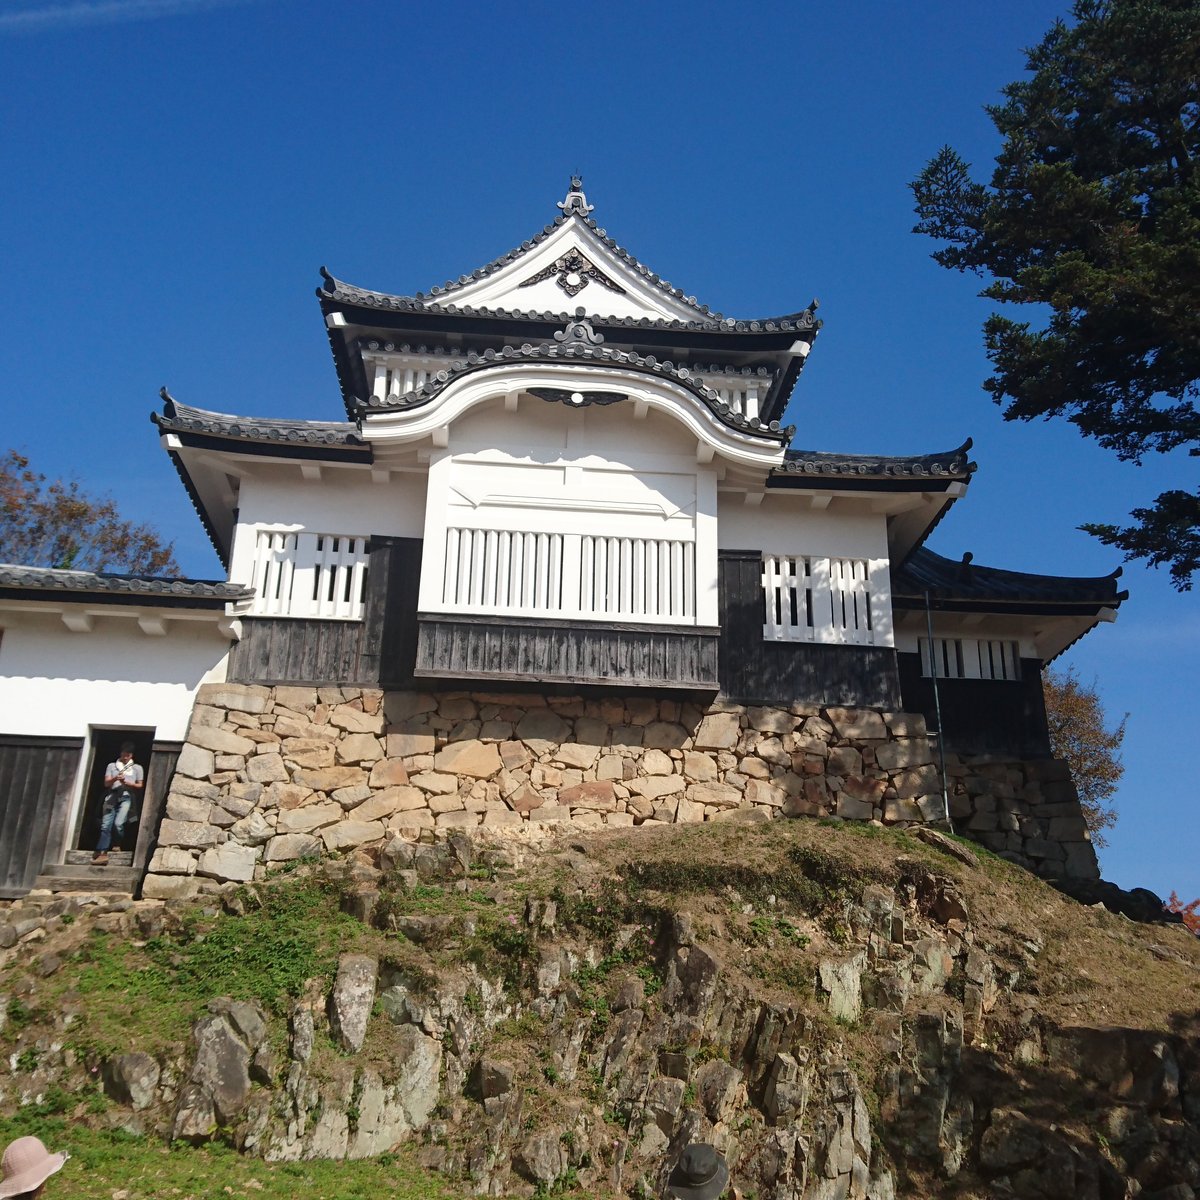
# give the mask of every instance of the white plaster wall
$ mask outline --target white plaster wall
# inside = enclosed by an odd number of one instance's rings
[[[839,508],[836,498],[826,510],[812,510],[807,494],[766,495],[758,506],[747,505],[739,493],[723,493],[718,498],[718,544],[721,549],[760,549],[767,553],[872,558],[888,558],[886,518],[881,514],[847,512]]]
[[[716,472],[712,466],[697,464],[695,437],[667,415],[651,411],[638,419],[631,404],[575,408],[525,397],[514,413],[497,402],[464,414],[450,429],[449,448],[434,459],[429,478],[421,600],[423,610],[444,610],[441,594],[447,523],[468,527],[610,536],[660,538],[694,542],[696,557],[696,620],[700,625],[716,623]]]
[[[873,646],[892,646],[894,630],[890,588],[890,566],[885,515],[846,510],[835,498],[826,510],[813,509],[806,494],[765,495],[758,505],[747,505],[741,494],[729,493],[718,496],[718,542],[720,549],[757,550],[776,555],[802,555],[820,558],[857,558],[867,560]]]
[[[159,739],[183,741],[198,685],[224,679],[229,641],[216,630],[215,622],[170,620],[170,610],[152,610],[168,620],[166,636],[146,636],[131,617],[96,616],[91,633],[70,632],[56,613],[0,612],[0,732],[7,734],[86,737],[91,726],[153,729]]]
[[[421,537],[425,520],[426,477],[424,472],[390,471],[385,482],[377,482],[369,469],[341,469],[324,467],[319,480],[305,480],[295,466],[264,466],[241,481],[237,522],[231,559],[230,581],[249,584],[252,580],[257,527],[269,527],[292,531],[369,536]]]
[[[695,470],[696,437],[662,410],[649,410],[643,418],[636,417],[634,404],[624,401],[609,405],[592,405],[577,408],[532,397],[523,397],[514,412],[506,410],[500,400],[474,408],[454,422],[449,444],[453,453],[476,453],[494,448],[516,458],[528,456],[531,461],[580,461],[590,458],[636,470],[641,464],[661,464],[664,459],[674,459],[688,469]]]

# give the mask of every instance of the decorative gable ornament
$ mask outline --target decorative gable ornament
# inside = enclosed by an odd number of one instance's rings
[[[610,291],[624,296],[627,290],[614,281],[577,250],[571,250],[548,267],[535,273],[520,284],[520,288],[526,288],[553,277],[558,285],[568,296],[573,297],[587,287],[590,282],[595,281]]]

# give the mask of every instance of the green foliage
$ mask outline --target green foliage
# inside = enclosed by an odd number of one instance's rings
[[[12,449],[0,456],[0,561],[28,566],[97,571],[111,570],[174,577],[181,573],[170,543],[164,543],[149,525],[137,525],[122,519],[112,497],[95,498],[82,491],[77,482],[52,481],[30,469],[27,457]]]
[[[515,913],[496,912],[479,914],[476,934],[465,952],[468,959],[485,972],[499,970],[509,991],[518,991],[527,976],[531,964],[535,943],[530,931],[522,925],[521,920]]]
[[[1069,763],[1088,829],[1095,844],[1102,847],[1108,843],[1102,831],[1116,823],[1116,811],[1104,803],[1116,790],[1124,771],[1120,756],[1128,713],[1113,729],[1107,726],[1102,702],[1095,685],[1083,685],[1073,670],[1059,671],[1047,670],[1042,677],[1051,746],[1054,756]]]
[[[141,946],[95,931],[74,955],[74,984],[88,1015],[71,1030],[72,1045],[92,1061],[127,1048],[129,1028],[141,1029],[148,1050],[186,1039],[190,1023],[206,1001],[220,994],[259,1002],[269,1011],[282,1012],[309,978],[332,980],[338,953],[365,931],[361,924],[339,910],[332,890],[318,879],[288,875],[258,893],[248,891],[246,915],[205,917],[193,909],[178,926]],[[37,1018],[23,1010],[15,1021],[10,1000],[9,1014],[14,1030]]]
[[[258,906],[240,917],[221,916],[206,930],[195,926],[185,931],[182,941],[158,939],[147,944],[147,950],[161,970],[171,972],[170,986],[200,999],[223,994],[240,999],[256,999],[268,1009],[284,1012],[288,998],[298,996],[308,978],[332,978],[343,941],[362,931],[362,925],[331,902],[332,890],[317,879],[294,879],[263,890],[255,895]]]
[[[40,1057],[38,1050],[32,1047],[27,1047],[18,1054],[15,1063],[16,1071],[24,1073],[32,1073],[37,1067]]]
[[[811,939],[786,918],[766,915],[757,915],[749,921],[749,931],[752,944],[769,945],[777,937],[798,947],[805,947]]]
[[[7,1023],[13,1029],[18,1031],[24,1028],[36,1018],[36,1013],[31,1009],[18,997],[14,996],[9,999],[6,1009]]]
[[[1138,461],[1147,453],[1200,449],[1200,415],[1194,407],[1200,381],[1200,146],[1200,4],[1193,0],[1076,0],[1072,25],[1059,21],[1027,55],[1028,76],[1003,88],[1004,101],[987,109],[1003,141],[989,185],[974,181],[968,164],[950,147],[942,148],[912,184],[919,231],[947,244],[932,255],[944,267],[975,272],[990,280],[982,295],[1004,304],[1035,305],[1049,314],[1042,328],[993,313],[983,330],[994,373],[985,386],[1010,420],[1062,416],[1123,459]],[[1134,559],[1167,565],[1176,588],[1186,590],[1200,561],[1200,492],[1173,488],[1149,507],[1134,509],[1132,527],[1084,526]]]

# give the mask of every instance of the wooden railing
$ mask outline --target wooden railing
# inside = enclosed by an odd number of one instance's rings
[[[249,612],[255,615],[361,620],[367,570],[367,539],[363,537],[332,534],[259,530],[253,574],[254,599]]]
[[[763,559],[764,635],[767,640],[871,645],[875,640],[870,606],[869,565],[865,559],[765,555]]]

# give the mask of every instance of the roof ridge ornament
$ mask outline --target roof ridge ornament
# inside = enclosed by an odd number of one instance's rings
[[[574,345],[597,346],[604,342],[604,337],[595,331],[586,315],[586,310],[581,307],[576,310],[576,319],[568,322],[563,330],[557,331],[553,334],[554,339],[565,347]]]
[[[575,216],[586,217],[593,211],[595,206],[588,204],[586,197],[582,189],[582,176],[572,175],[568,192],[564,200],[557,203],[557,207],[561,210],[564,216]]]

